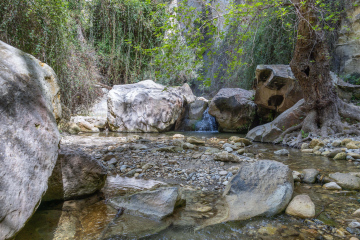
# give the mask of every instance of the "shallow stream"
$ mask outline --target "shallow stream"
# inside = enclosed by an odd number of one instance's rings
[[[354,218],[350,215],[360,207],[360,196],[358,192],[352,191],[334,191],[324,190],[319,183],[315,184],[295,184],[295,195],[302,193],[308,194],[316,206],[316,219],[305,220],[289,216],[284,213],[272,218],[259,217],[245,221],[236,221],[212,225],[222,213],[221,191],[202,191],[194,187],[183,187],[183,196],[186,200],[186,205],[177,209],[173,215],[162,221],[158,221],[126,214],[116,218],[117,210],[108,205],[108,198],[115,195],[122,195],[135,191],[155,188],[161,185],[170,184],[160,180],[151,180],[126,178],[114,175],[109,177],[103,192],[86,199],[42,204],[21,232],[17,235],[16,240],[23,240],[36,239],[42,240],[59,239],[349,239],[351,235],[346,229],[349,222]],[[323,175],[332,172],[360,172],[360,166],[359,162],[335,161],[326,157],[303,154],[297,149],[286,148],[290,151],[290,156],[280,156],[274,155],[274,151],[285,148],[284,146],[254,143],[249,151],[255,154],[262,153],[264,159],[276,160],[287,165],[293,170],[299,171],[309,168],[318,169]],[[194,136],[208,139],[213,137],[225,139],[235,134],[228,134],[197,132],[181,132],[187,136]],[[136,134],[151,141],[155,141],[160,138],[170,138],[176,133],[170,132],[163,134]],[[101,133],[95,135],[103,137],[103,142],[108,141],[106,137],[127,137],[135,134]],[[84,138],[95,134],[83,134]],[[172,180],[171,185],[175,185]]]

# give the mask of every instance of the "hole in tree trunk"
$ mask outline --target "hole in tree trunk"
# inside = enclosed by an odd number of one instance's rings
[[[310,70],[309,66],[307,66],[305,70],[301,71],[303,72],[308,76],[309,76]]]

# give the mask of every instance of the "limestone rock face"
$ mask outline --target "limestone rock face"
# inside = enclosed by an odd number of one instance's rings
[[[48,189],[42,200],[44,201],[59,200],[66,200],[84,197],[93,193],[102,188],[105,184],[107,174],[106,167],[94,158],[86,153],[79,149],[73,149],[66,147],[61,147],[58,160],[48,183]]]
[[[302,99],[302,91],[300,86],[298,82],[294,76],[289,65],[258,65],[256,69],[256,78],[254,84],[254,88],[256,88],[255,97],[255,102],[258,106],[258,114],[262,117],[269,117],[265,115],[271,112],[265,110],[272,110],[277,113],[281,113],[290,108],[300,100]]]
[[[224,191],[224,195],[229,208],[228,220],[243,220],[258,216],[272,216],[279,213],[284,210],[291,199],[293,191],[293,184],[292,171],[285,165],[275,161],[265,160],[261,160],[254,163],[246,164],[242,165],[236,175],[232,179]]]
[[[60,138],[55,119],[61,117],[61,107],[57,93],[56,75],[50,67],[29,55],[0,41],[0,166],[0,239],[8,239],[15,235],[32,215],[40,203],[41,199],[47,188],[47,182],[55,165],[58,154],[58,146]]]
[[[181,115],[184,109],[183,107],[187,104],[195,101],[195,97],[192,93],[190,87],[185,83],[182,87],[165,87],[150,80],[146,80],[138,83],[123,85],[115,85],[108,95],[108,122],[110,130],[120,132],[162,132],[167,131],[173,128],[176,121]]]
[[[280,135],[284,131],[291,127],[301,123],[306,115],[304,104],[304,100],[302,99],[292,107],[281,114],[273,121],[269,123],[255,127],[249,131],[246,137],[253,141],[266,142],[274,142]]]
[[[224,132],[247,132],[252,125],[255,118],[256,112],[256,105],[251,99],[253,96],[253,92],[239,88],[223,88],[218,92],[212,100],[209,107],[209,114],[215,117],[219,125],[219,131]]]
[[[360,58],[360,49],[359,30],[360,32],[359,18],[360,6],[354,6],[353,1],[349,1],[349,2],[345,4],[346,8],[346,12],[347,16],[342,19],[341,28],[339,32],[339,36],[337,45],[336,50],[336,58],[340,73],[345,74],[359,74]]]

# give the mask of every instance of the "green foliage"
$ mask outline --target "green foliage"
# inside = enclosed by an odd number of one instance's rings
[[[156,29],[161,28],[165,20],[165,5],[146,0],[95,0],[86,2],[91,14],[90,19],[91,23],[89,29],[87,30],[89,37],[94,43],[100,57],[100,69],[103,76],[105,76],[106,82],[111,85],[116,84],[136,82],[145,78],[154,78],[152,66],[152,56],[148,53],[149,49],[155,48],[160,44],[161,40]]]
[[[109,85],[134,82],[154,75],[151,67],[152,56],[148,54],[149,49],[154,48],[161,43],[157,30],[163,23],[165,14],[165,5],[145,0],[67,0],[2,0],[0,4],[0,40],[31,54],[52,67],[58,75],[62,98],[62,102],[74,112],[84,112],[98,96],[99,90],[94,87],[99,81]]]
[[[360,74],[358,73],[354,73],[352,74],[348,74],[340,77],[344,80],[344,81],[349,83],[351,84],[360,85]]]
[[[301,132],[302,138],[307,138],[309,135],[309,133],[305,133],[302,129]]]
[[[93,86],[100,82],[108,85],[130,83],[149,78],[170,86],[192,81],[196,79],[202,90],[211,91],[224,87],[236,87],[251,88],[256,66],[260,64],[289,64],[297,37],[296,27],[298,23],[291,4],[284,0],[259,0],[242,2],[236,1],[230,2],[225,8],[213,1],[181,1],[169,8],[168,3],[144,0],[3,0],[0,3],[0,39],[22,50],[31,54],[50,65],[58,75],[62,94],[62,101],[74,112],[80,112],[87,108],[97,98],[99,91]],[[344,6],[343,0],[317,0],[317,6],[322,23],[312,28],[326,30],[330,45],[334,50],[335,34]]]
[[[195,72],[199,74],[197,80],[203,80],[204,84],[216,90],[222,87],[236,87],[251,88],[256,66],[260,64],[289,64],[296,41],[301,36],[297,36],[298,21],[291,1],[279,0],[256,0],[243,3],[236,1],[230,2],[226,9],[222,8],[215,2],[197,1],[196,3],[184,1],[175,8],[167,23],[162,29],[171,35],[161,49],[166,53],[183,46],[183,51],[178,51],[176,59],[172,59],[172,54],[163,54],[162,63],[166,65],[167,61],[171,67],[176,65],[178,73],[181,69],[186,69],[187,73]],[[337,0],[318,0],[315,7],[321,20],[320,26],[312,26],[315,30],[326,30],[330,45],[335,42],[335,31],[343,10],[343,1]],[[174,74],[174,71],[169,71],[169,75]],[[164,71],[172,70],[170,66]]]
[[[51,66],[58,75],[62,97],[62,101],[74,112],[86,108],[97,96],[96,91],[93,87],[94,79],[91,69],[94,64],[94,59],[89,57],[88,52],[88,48],[80,46],[77,34],[78,27],[76,23],[70,16],[71,10],[67,1],[57,0],[37,0],[33,1],[15,0],[5,0],[0,2],[0,40],[4,41],[13,46],[33,55],[37,58]]]

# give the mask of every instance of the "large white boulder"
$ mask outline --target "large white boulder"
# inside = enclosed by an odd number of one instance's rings
[[[124,132],[163,132],[172,129],[177,120],[181,115],[184,110],[184,106],[189,103],[193,102],[196,98],[192,93],[190,88],[187,83],[180,87],[166,87],[156,83],[151,80],[146,80],[135,84],[119,85],[115,85],[108,95],[108,123],[111,131]]]
[[[47,183],[58,157],[58,148],[60,137],[55,120],[61,118],[61,109],[55,72],[47,65],[34,58],[34,57],[0,41],[0,166],[0,239],[8,239],[13,237],[24,225],[33,214],[39,205],[42,197],[47,188]]]

